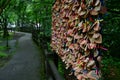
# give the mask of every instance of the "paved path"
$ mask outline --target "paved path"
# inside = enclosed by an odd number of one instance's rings
[[[0,69],[0,80],[40,80],[40,60],[39,51],[36,47],[32,41],[31,36],[31,34],[25,33],[24,33],[25,35],[19,39],[18,43],[18,47],[15,54],[12,58],[4,67]]]

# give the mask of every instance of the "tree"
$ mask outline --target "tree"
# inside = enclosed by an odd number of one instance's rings
[[[7,6],[10,2],[12,0],[1,0],[0,5],[0,15]]]

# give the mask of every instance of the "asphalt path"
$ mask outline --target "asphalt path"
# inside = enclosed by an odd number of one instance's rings
[[[0,68],[0,80],[40,80],[40,60],[39,51],[35,44],[33,42],[31,38],[31,34],[27,33],[16,32],[19,34],[24,34],[24,36],[20,37],[18,40],[18,45],[15,53],[11,60],[7,63],[4,67]]]

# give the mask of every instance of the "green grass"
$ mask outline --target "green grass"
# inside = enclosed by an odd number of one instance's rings
[[[8,40],[11,40],[13,38],[14,34],[14,32],[9,32]],[[0,43],[1,41],[2,40],[6,40],[2,38],[3,36],[3,31],[0,31],[0,40],[1,38]]]
[[[0,51],[3,51],[7,49],[8,48],[4,46],[0,46]]]
[[[16,50],[12,52],[9,54],[6,53],[6,51],[10,49],[9,45],[8,47],[4,46],[0,46],[0,67],[3,67],[11,58],[14,54]],[[3,36],[2,38],[3,32],[0,31],[0,44],[4,42],[4,40],[5,42],[7,38],[3,38]],[[10,37],[9,35],[8,39],[9,40],[13,39],[14,33],[15,32],[9,32]],[[17,43],[16,41],[16,46],[14,47],[17,47]]]
[[[8,54],[7,54],[3,51],[1,51],[2,50],[6,49],[5,48],[0,46],[0,61],[0,67],[2,67],[8,62],[10,58]]]
[[[13,39],[14,33],[15,32],[9,32],[9,36],[10,35],[8,38],[9,40]]]
[[[9,56],[5,53],[3,52],[2,52],[0,52],[0,58],[5,58]]]

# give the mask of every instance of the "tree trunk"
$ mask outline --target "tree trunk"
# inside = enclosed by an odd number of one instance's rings
[[[3,38],[7,38],[9,35],[7,28],[7,19],[5,17],[3,20],[4,27],[3,28]]]

